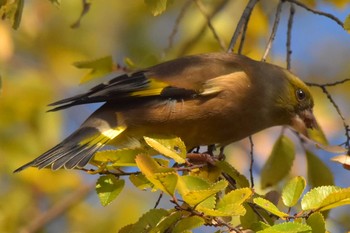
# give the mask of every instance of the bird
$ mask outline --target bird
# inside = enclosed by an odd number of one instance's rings
[[[78,169],[86,166],[97,151],[107,145],[111,145],[117,148],[127,148],[135,144],[134,141],[142,141],[144,136],[151,135],[174,135],[182,139],[187,148],[193,148],[203,145],[225,145],[245,138],[264,129],[280,125],[289,125],[296,128],[313,128],[317,126],[316,120],[313,112],[314,101],[309,88],[301,79],[288,70],[270,63],[254,60],[246,56],[232,53],[217,52],[204,54],[190,55],[161,63],[151,67],[128,73],[112,73],[110,81],[99,84],[86,92],[49,104],[54,108],[48,111],[55,111],[79,105],[94,103],[104,103],[85,120],[78,129],[60,143],[30,162],[13,171],[18,172],[29,167],[60,169]]]

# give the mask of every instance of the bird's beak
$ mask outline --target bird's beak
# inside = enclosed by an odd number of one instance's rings
[[[313,129],[314,128],[318,128],[318,125],[314,115],[312,111],[312,109],[308,109],[301,111],[298,115],[302,120],[307,128]]]
[[[307,135],[307,128],[311,129],[316,128],[317,130],[318,126],[318,125],[314,115],[312,111],[312,109],[307,109],[300,112],[292,118],[291,122],[291,126],[296,130],[299,132],[305,134],[303,135]]]

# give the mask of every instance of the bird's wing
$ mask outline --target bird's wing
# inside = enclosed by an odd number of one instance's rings
[[[130,103],[135,100],[146,97],[154,97],[166,99],[182,99],[193,98],[199,95],[206,95],[215,93],[221,90],[215,87],[215,83],[211,80],[222,75],[242,70],[241,60],[248,60],[246,57],[229,54],[219,53],[217,54],[189,56],[163,63],[147,69],[130,74],[117,75],[107,83],[102,83],[92,88],[88,92],[58,101],[48,105],[55,107],[49,111],[55,111],[77,105],[100,102]]]

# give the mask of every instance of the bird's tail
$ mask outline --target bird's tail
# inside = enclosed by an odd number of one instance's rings
[[[29,167],[36,167],[40,169],[50,166],[53,171],[63,167],[69,169],[85,167],[90,160],[96,151],[97,151],[119,135],[126,129],[126,126],[122,124],[117,124],[117,118],[115,113],[111,114],[101,111],[97,111],[76,131],[60,143],[32,161],[18,168],[13,172],[19,172]]]

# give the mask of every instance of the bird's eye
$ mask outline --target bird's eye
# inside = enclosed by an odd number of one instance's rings
[[[305,92],[301,89],[297,89],[296,92],[297,99],[300,101],[304,100],[306,97],[306,96]]]

